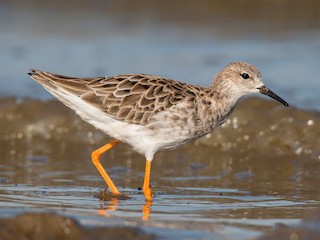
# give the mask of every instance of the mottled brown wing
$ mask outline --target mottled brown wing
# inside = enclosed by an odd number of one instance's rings
[[[135,123],[144,125],[147,124],[152,115],[160,111],[165,110],[178,103],[185,100],[192,101],[195,99],[195,92],[200,89],[196,86],[187,84],[164,78],[151,75],[140,74],[124,75],[120,75],[112,77],[82,78],[75,78],[31,69],[29,75],[49,90],[54,88],[57,92],[61,88],[79,97],[88,103],[93,105],[112,117],[130,123]]]
[[[96,79],[91,81],[86,86],[92,90],[81,95],[82,99],[94,105],[114,118],[130,123],[135,123],[144,125],[147,124],[152,115],[160,111],[167,109],[183,100],[187,97],[191,100],[193,100],[196,94],[190,89],[186,88],[186,84],[172,80],[150,75],[140,74],[133,75],[120,75],[103,79]]]

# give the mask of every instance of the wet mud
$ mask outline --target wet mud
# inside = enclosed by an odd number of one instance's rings
[[[132,227],[119,227],[115,226],[111,227],[98,227],[84,228],[75,220],[71,218],[62,216],[52,213],[25,213],[16,217],[3,220],[0,219],[0,239],[4,240],[19,239],[43,240],[44,239],[51,240],[57,239],[62,240],[66,239],[71,240],[84,240],[93,239],[97,240],[101,239],[135,239],[148,240],[155,239],[155,235],[144,233],[141,229]]]

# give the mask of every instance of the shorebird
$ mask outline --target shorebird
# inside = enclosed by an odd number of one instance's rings
[[[151,164],[156,152],[166,149],[172,149],[195,140],[207,134],[226,121],[234,109],[238,101],[242,96],[253,93],[261,93],[275,99],[284,105],[290,105],[264,85],[260,71],[253,65],[243,62],[235,62],[228,65],[214,77],[212,84],[208,86],[201,86],[184,83],[158,76],[143,74],[129,74],[106,77],[82,78],[70,77],[33,69],[30,70],[29,75],[64,104],[72,109],[85,121],[116,139],[106,144],[92,153],[92,161],[113,193],[121,194],[100,162],[100,155],[122,142],[129,144],[134,150],[146,157],[145,175],[142,189],[147,201],[152,201],[152,191],[150,185]]]

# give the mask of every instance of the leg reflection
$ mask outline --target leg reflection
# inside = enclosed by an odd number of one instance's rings
[[[99,198],[103,203],[100,209],[96,212],[100,215],[106,217],[111,217],[113,212],[117,211],[119,204],[120,200],[126,200],[131,199],[131,198],[123,194],[115,194],[111,193],[105,189],[99,193]],[[145,221],[149,220],[151,211],[152,209],[152,200],[146,200],[146,202],[142,208],[142,219]]]
[[[107,217],[111,217],[110,213],[108,212],[113,212],[117,210],[119,203],[119,199],[117,198],[111,198],[106,205],[107,206],[103,206],[103,208],[102,208],[97,211],[99,215],[101,215]]]
[[[142,215],[143,213],[142,219],[145,221],[149,220],[152,207],[152,201],[146,201],[146,202],[142,209]]]

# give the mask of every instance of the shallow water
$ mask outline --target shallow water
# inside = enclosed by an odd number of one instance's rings
[[[194,239],[242,239],[255,238],[270,230],[278,223],[299,227],[302,219],[320,207],[320,195],[318,183],[320,174],[319,125],[320,113],[284,107],[273,101],[251,98],[242,100],[230,120],[215,132],[193,143],[172,151],[160,152],[153,161],[151,184],[155,195],[152,206],[146,205],[140,188],[143,180],[144,168],[144,158],[133,152],[124,143],[102,156],[102,162],[120,190],[130,198],[118,199],[109,194],[103,194],[106,185],[90,161],[90,153],[108,141],[108,137],[82,121],[71,111],[56,101],[18,100],[12,99],[1,99],[0,130],[1,157],[0,210],[1,217],[13,217],[20,213],[55,212],[74,219],[84,227],[106,227],[119,226],[125,229],[131,227],[139,229],[144,233],[167,239],[185,238]]]
[[[177,1],[105,1],[56,1],[12,0],[0,2],[0,227],[0,239],[20,239],[30,235],[35,239],[155,239],[298,239],[314,239],[319,235],[320,187],[320,127],[318,70],[320,65],[319,1],[309,1],[302,7],[295,1],[290,2],[232,1],[188,1],[182,5]],[[128,146],[121,144],[102,157],[102,162],[118,187],[128,197],[116,198],[106,191],[104,182],[91,162],[90,153],[110,140],[107,136],[85,123],[71,111],[56,101],[40,86],[27,76],[28,68],[36,68],[73,76],[91,76],[138,72],[155,74],[195,84],[209,85],[213,75],[228,63],[236,60],[244,60],[257,65],[262,72],[265,84],[289,103],[291,107],[287,108],[272,100],[249,98],[241,100],[232,116],[224,125],[202,139],[172,151],[158,153],[152,165],[151,184],[155,197],[152,205],[145,204],[144,197],[140,189],[144,173],[144,158],[130,150]]]

